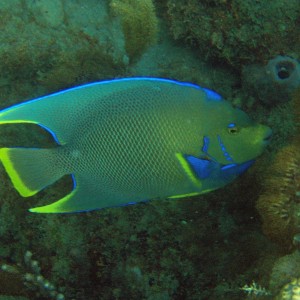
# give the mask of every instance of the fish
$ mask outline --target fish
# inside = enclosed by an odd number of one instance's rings
[[[28,209],[32,213],[65,213],[89,211],[109,207],[122,206],[155,199],[173,199],[202,194],[218,189],[229,183],[249,168],[263,151],[268,143],[271,135],[270,127],[253,122],[246,113],[235,107],[212,90],[190,83],[168,79],[147,77],[134,77],[108,80],[86,84],[11,106],[0,111],[0,124],[25,123],[36,124],[50,133],[57,145],[53,148],[39,148],[13,147],[0,149],[0,159],[15,189],[24,197],[32,196],[67,175],[71,176],[73,181],[73,189],[66,195],[53,203]]]

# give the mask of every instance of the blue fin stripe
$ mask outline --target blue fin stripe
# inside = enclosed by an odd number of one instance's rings
[[[211,90],[206,88],[202,88],[208,97],[210,99],[208,100],[221,101],[223,100],[221,96],[217,93]]]
[[[58,139],[57,136],[51,129],[44,125],[40,123],[37,123],[37,125],[38,125],[42,128],[44,129],[51,134],[53,138],[58,145],[62,145],[61,144]]]

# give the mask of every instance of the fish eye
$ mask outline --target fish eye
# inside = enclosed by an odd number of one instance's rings
[[[228,129],[228,133],[233,134],[237,134],[238,132],[238,128],[235,123],[230,123],[230,125],[229,123],[227,127]]]

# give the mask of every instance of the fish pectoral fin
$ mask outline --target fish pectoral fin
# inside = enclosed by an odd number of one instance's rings
[[[201,180],[208,178],[216,167],[216,163],[214,161],[204,158],[200,158],[190,155],[183,154],[179,153],[176,153],[176,156],[184,170],[187,175],[191,180],[197,187],[202,187]]]

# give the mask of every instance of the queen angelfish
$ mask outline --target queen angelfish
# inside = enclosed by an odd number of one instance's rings
[[[221,98],[217,93],[193,84],[158,78],[127,78],[93,83],[73,88],[15,105],[0,111],[0,124],[11,123],[34,123],[49,131],[57,143],[57,147],[48,149],[30,148],[0,148],[0,158],[17,191],[24,197],[34,195],[67,174],[72,176],[74,184],[73,190],[63,198],[51,204],[30,209],[31,212],[48,213],[78,212],[134,203],[151,199],[176,198],[205,193],[221,187],[230,182],[247,169],[262,152],[272,132],[268,127],[254,123],[246,114]]]

